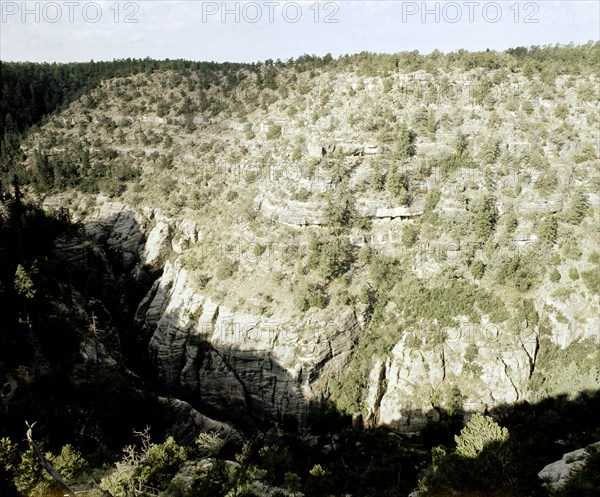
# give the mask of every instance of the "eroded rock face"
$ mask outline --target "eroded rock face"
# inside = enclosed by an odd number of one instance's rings
[[[179,220],[168,217],[159,209],[146,208],[139,212],[122,203],[109,201],[101,197],[96,199],[97,205],[86,226],[87,234],[99,244],[106,247],[111,254],[117,257],[117,262],[121,264],[124,271],[131,271],[137,262],[154,267],[160,267],[172,251],[182,253],[188,248],[202,239],[202,234],[197,228],[196,223],[188,220]]]
[[[124,204],[119,202],[106,202],[101,205],[94,221],[90,222],[85,226],[88,236],[107,249],[113,263],[117,265],[125,272],[131,271],[135,267],[144,246],[145,237],[142,231],[140,216],[135,213]]]
[[[387,218],[391,219],[396,218],[409,218],[418,217],[423,214],[423,207],[420,201],[418,205],[408,206],[388,206],[379,200],[366,198],[358,198],[357,201],[356,208],[360,216],[371,218]]]
[[[176,415],[172,420],[173,424],[170,428],[170,433],[178,440],[189,443],[193,443],[197,438],[200,433],[213,433],[223,440],[238,443],[242,442],[242,437],[236,430],[226,423],[214,420],[202,414],[195,409],[187,402],[177,399],[159,397],[158,399],[161,404],[173,410]]]
[[[319,202],[301,202],[292,200],[275,202],[270,196],[265,195],[261,195],[255,199],[255,204],[257,208],[266,218],[290,225],[302,226],[315,225],[320,226],[329,224],[323,212],[323,205]]]
[[[312,201],[306,202],[287,200],[282,198],[275,200],[272,195],[261,194],[255,199],[254,203],[258,211],[267,218],[285,224],[295,226],[326,226],[330,223],[325,214],[325,203]],[[359,198],[356,205],[356,209],[359,216],[374,219],[407,219],[420,217],[423,213],[423,202],[410,206],[389,206],[380,200],[363,198]]]
[[[389,357],[375,360],[371,371],[366,401],[368,425],[384,425],[403,432],[412,432],[421,430],[428,421],[438,419],[438,413],[434,408],[432,400],[435,392],[447,391],[457,385],[465,398],[465,411],[477,412],[503,403],[510,404],[520,400],[527,390],[527,383],[532,373],[537,347],[537,338],[534,332],[515,337],[504,330],[494,326],[486,328],[474,328],[450,330],[444,343],[421,344],[417,347],[410,343],[414,338],[408,333],[397,343]]]
[[[158,221],[149,234],[143,252],[143,259],[149,264],[156,264],[164,259],[164,254],[168,252],[170,247],[171,229],[168,223],[164,221]]]
[[[326,391],[328,377],[342,370],[360,331],[359,323],[353,311],[349,310],[337,316],[323,316],[318,319],[309,314],[300,321],[273,319],[233,311],[215,302],[195,290],[189,272],[178,264],[167,262],[162,276],[138,310],[137,317],[144,333],[150,336],[149,350],[160,380],[173,391],[184,391],[189,395],[216,407],[240,407],[260,417],[277,419],[286,414],[303,420],[311,402],[319,402]]]

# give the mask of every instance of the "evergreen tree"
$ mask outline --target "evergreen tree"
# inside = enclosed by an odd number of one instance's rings
[[[387,178],[386,185],[389,192],[396,198],[400,205],[409,205],[411,200],[409,192],[409,184],[408,175],[405,173],[401,173],[396,165],[394,165],[391,170]]]
[[[396,157],[399,159],[407,159],[415,155],[416,151],[416,147],[415,143],[416,139],[416,134],[411,130],[404,124],[402,124],[399,129],[398,138],[396,145]]]
[[[483,240],[487,240],[491,235],[495,228],[497,220],[497,213],[495,205],[495,200],[491,197],[486,197],[481,199],[475,204],[474,209],[473,229],[478,237]]]
[[[555,244],[557,239],[558,228],[558,224],[557,220],[555,216],[549,216],[544,219],[540,225],[538,231],[538,237],[540,241],[546,244],[551,246]]]
[[[570,222],[574,224],[580,224],[587,215],[590,209],[589,203],[585,194],[582,190],[578,190],[575,194],[572,201],[570,210],[567,217]]]
[[[461,431],[460,435],[455,436],[456,448],[456,453],[462,457],[471,458],[475,458],[479,456],[488,445],[496,442],[503,443],[507,441],[509,436],[508,430],[499,426],[491,417],[482,415],[477,413],[471,419],[465,428]]]

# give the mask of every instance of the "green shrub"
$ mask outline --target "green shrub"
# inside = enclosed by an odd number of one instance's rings
[[[31,448],[21,454],[19,465],[15,472],[14,483],[19,492],[28,496],[35,497],[46,497],[62,495],[62,488],[51,477],[42,466],[38,458]],[[45,456],[51,464],[54,464],[54,456],[50,453],[46,453]]]
[[[252,249],[252,252],[255,257],[260,257],[266,250],[266,246],[261,244],[258,244],[258,243],[254,245]]]
[[[485,264],[480,260],[476,260],[471,266],[470,270],[472,275],[475,279],[479,280],[484,276],[485,270]]]
[[[552,169],[541,173],[534,186],[541,194],[546,195],[552,193],[555,189],[558,183],[557,177],[557,173],[555,169]]]
[[[285,485],[290,492],[295,495],[300,491],[302,487],[302,483],[301,479],[299,475],[293,472],[285,473],[284,481]]]
[[[589,291],[595,294],[600,294],[600,270],[597,268],[590,271],[586,271],[581,273],[584,282]]]
[[[567,213],[567,220],[573,224],[580,224],[583,219],[587,216],[590,210],[590,206],[585,194],[581,189],[575,193],[569,210]]]
[[[511,234],[515,232],[518,226],[518,220],[516,214],[512,211],[506,215],[506,219],[505,223],[506,231]]]
[[[225,199],[227,202],[231,202],[238,198],[239,195],[237,191],[233,190],[229,190],[226,194]]]
[[[495,228],[497,220],[497,213],[495,205],[495,199],[491,197],[484,197],[475,203],[473,210],[474,214],[473,223],[473,228],[475,233],[480,239],[485,240],[491,236]]]
[[[399,171],[396,165],[394,165],[391,170],[386,180],[386,185],[387,189],[396,199],[400,205],[409,205],[411,197],[409,191],[409,179],[407,174]]]
[[[253,140],[256,136],[250,123],[246,123],[244,127],[244,135],[247,140]]]
[[[167,196],[175,190],[177,184],[175,180],[171,177],[170,176],[166,176],[161,179],[159,185],[160,192],[164,195]]]
[[[561,104],[556,107],[554,113],[555,117],[559,118],[560,119],[564,119],[568,117],[569,111],[569,106],[566,104]]]
[[[17,446],[8,438],[5,437],[0,439],[0,495],[4,495],[12,497],[17,495],[17,490],[14,485],[13,481],[15,473],[19,466],[20,459]]]
[[[34,298],[37,292],[33,281],[30,275],[31,271],[28,272],[21,264],[18,264],[15,272],[14,281],[14,289],[18,295],[22,296],[28,300],[30,300]]]
[[[56,471],[67,481],[74,480],[89,470],[89,465],[80,452],[76,450],[69,444],[62,447],[61,452],[58,456],[54,457],[52,463]]]
[[[499,140],[495,139],[489,139],[484,145],[481,151],[480,156],[483,164],[493,164],[500,155],[500,144]]]
[[[501,284],[511,284],[519,291],[524,292],[529,290],[534,287],[538,281],[537,266],[538,262],[522,256],[516,255],[504,255],[495,265],[495,277],[497,282]]]
[[[479,456],[490,443],[497,442],[503,443],[508,440],[509,434],[507,429],[499,426],[491,417],[475,414],[460,434],[455,437],[456,445],[456,453],[461,456],[468,458],[474,458]]]
[[[451,450],[441,446],[432,449],[432,469],[420,482],[420,489],[423,495],[440,497],[450,495],[520,495],[519,490],[524,483],[521,479],[521,463],[516,456],[510,443],[508,430],[499,426],[492,418],[476,413],[459,435],[455,436],[456,450]]]
[[[237,269],[238,264],[234,261],[228,259],[224,259],[219,261],[215,267],[215,274],[216,278],[220,280],[224,280],[230,278],[234,274]]]
[[[214,433],[203,433],[205,432],[199,434],[195,442],[197,448],[198,454],[202,457],[214,457],[218,455],[225,445],[225,441],[216,434]]]
[[[474,344],[469,344],[467,347],[466,352],[465,350],[464,360],[468,362],[472,362],[476,360],[479,354],[477,346]]]
[[[414,224],[408,224],[404,229],[402,233],[402,242],[405,247],[409,248],[413,247],[416,243],[418,239],[419,233],[420,231],[418,226]]]
[[[354,253],[354,248],[345,236],[332,236],[324,240],[320,240],[314,237],[310,240],[309,246],[308,267],[316,269],[325,277],[329,279],[339,277],[348,271],[355,258]]]
[[[570,267],[568,271],[569,278],[572,280],[578,280],[579,278],[579,273],[577,269],[573,267]]]
[[[531,115],[533,113],[534,109],[533,105],[530,101],[526,100],[522,102],[521,106],[521,110],[527,114],[527,115]]]
[[[542,242],[550,246],[554,245],[557,239],[558,225],[557,219],[553,216],[549,216],[544,219],[540,225],[538,229],[538,239]]]
[[[165,490],[181,466],[187,459],[187,453],[186,449],[176,443],[173,437],[169,436],[163,444],[151,444],[148,450],[146,457],[141,461],[136,470],[136,476],[139,476],[145,485],[156,488],[160,490]]]
[[[441,198],[441,194],[439,189],[432,189],[428,194],[425,200],[424,209],[425,212],[429,212],[433,211],[439,202],[440,198]]]
[[[582,151],[578,154],[574,155],[573,160],[577,165],[583,162],[595,160],[597,159],[597,154],[593,144],[589,143],[583,147]]]
[[[543,150],[537,147],[531,152],[528,159],[528,163],[537,170],[543,170],[550,164]]]
[[[335,191],[330,193],[328,197],[327,203],[324,209],[324,217],[336,233],[342,229],[350,227],[355,217],[355,205],[353,196],[345,184],[339,184]]]
[[[416,134],[411,130],[403,123],[400,127],[398,134],[398,138],[396,143],[395,154],[396,158],[401,159],[407,159],[415,155],[416,151],[416,147],[415,143],[416,139]]]
[[[306,311],[312,307],[323,309],[327,306],[328,302],[327,296],[323,287],[318,284],[311,284],[301,283],[296,289],[294,293],[294,303],[297,308],[302,311]]]
[[[593,84],[589,81],[584,81],[579,84],[577,91],[577,95],[580,101],[592,101],[598,99],[598,91],[597,86]]]
[[[396,259],[386,256],[376,255],[371,258],[371,262],[369,268],[369,275],[374,287],[383,291],[391,290],[400,279],[401,273],[399,263]]]
[[[375,162],[372,166],[368,181],[369,186],[376,192],[380,192],[384,190],[385,184],[385,176],[379,163]]]
[[[582,253],[581,249],[579,246],[577,239],[573,238],[574,237],[570,237],[563,241],[561,249],[563,254],[566,259],[577,260],[581,257]]]
[[[556,269],[553,269],[550,273],[549,278],[551,282],[556,283],[560,281],[561,280],[561,276],[560,272]]]
[[[282,134],[282,129],[280,125],[275,124],[271,122],[271,123],[268,124],[268,128],[267,132],[266,137],[268,140],[272,140],[280,138]]]

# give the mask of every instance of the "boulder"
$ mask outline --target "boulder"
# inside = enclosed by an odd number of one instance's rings
[[[561,459],[545,466],[537,475],[544,482],[543,485],[553,491],[562,489],[571,475],[582,468],[585,464],[587,453],[585,448],[581,448],[564,454]],[[600,442],[596,442],[590,447],[600,447]]]

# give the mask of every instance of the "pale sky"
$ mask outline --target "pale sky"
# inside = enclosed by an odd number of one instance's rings
[[[398,0],[326,1],[198,1],[190,0],[102,1],[90,2],[82,0],[32,1],[25,2],[1,0],[0,39],[0,60],[63,62],[131,58],[177,59],[252,62],[268,59],[287,59],[305,54],[323,55],[330,53],[335,56],[365,51],[387,53],[415,50],[425,54],[435,49],[446,52],[463,48],[469,50],[502,49],[521,46],[575,43],[579,44],[600,39],[600,1],[479,1],[402,1]]]

